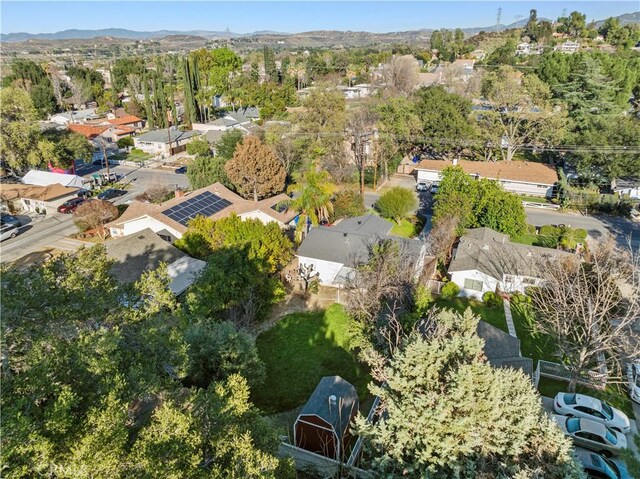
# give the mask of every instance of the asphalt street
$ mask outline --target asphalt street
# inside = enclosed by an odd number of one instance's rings
[[[17,237],[3,241],[0,245],[0,262],[11,262],[27,255],[48,249],[52,249],[66,244],[67,248],[73,250],[82,243],[68,240],[69,235],[76,233],[77,229],[73,222],[73,215],[57,214],[45,218],[37,217],[19,216],[24,225],[19,228],[20,233]],[[135,197],[146,190],[150,186],[159,184],[171,187],[187,188],[189,184],[185,175],[175,173],[173,168],[167,169],[157,168],[157,169],[120,166],[112,166],[109,170],[123,176],[121,183],[127,185],[127,194],[111,201],[116,205],[130,202]],[[92,174],[106,172],[106,168],[100,168],[96,166],[82,164],[77,166],[77,174],[81,176],[88,176]]]

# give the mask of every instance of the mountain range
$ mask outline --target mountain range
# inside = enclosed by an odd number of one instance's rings
[[[355,32],[351,31],[339,32],[324,30],[312,32],[288,33],[277,32],[266,30],[247,33],[237,33],[228,31],[220,31],[198,30],[184,31],[162,30],[146,32],[117,28],[106,28],[108,29],[90,30],[71,29],[52,33],[43,33],[33,34],[23,32],[0,34],[0,42],[15,43],[33,40],[46,40],[87,39],[106,37],[111,38],[134,40],[148,40],[180,35],[210,39],[226,39],[264,36],[293,37],[321,37],[330,34],[334,35],[361,36],[381,37],[388,38],[396,36],[418,36],[429,35],[434,29],[425,29],[403,32],[376,33],[368,32]],[[525,27],[528,19],[523,19],[508,25],[496,25],[481,27],[475,27],[462,29],[467,36],[474,35],[482,31],[502,31],[508,29]],[[621,24],[634,23],[640,23],[640,11],[621,15],[617,17]],[[598,26],[605,21],[600,20],[594,23]]]

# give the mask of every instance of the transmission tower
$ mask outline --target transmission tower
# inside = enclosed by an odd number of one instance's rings
[[[567,8],[564,8],[562,11],[562,17],[566,17],[567,12]]]
[[[497,32],[501,21],[502,11],[502,7],[499,7],[497,11],[496,29]]]

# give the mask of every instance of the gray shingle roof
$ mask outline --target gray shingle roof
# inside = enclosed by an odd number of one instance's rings
[[[331,227],[317,227],[311,229],[298,249],[298,256],[318,259],[350,266],[356,266],[366,261],[369,256],[368,247],[378,238],[385,238],[400,242],[415,250],[417,256],[420,252],[422,245],[420,241],[406,239],[388,235],[393,224],[374,215],[366,215],[345,220]]]
[[[565,252],[548,248],[511,243],[508,236],[494,231],[488,228],[475,228],[467,231],[461,238],[455,250],[454,257],[449,266],[448,271],[451,272],[473,270],[477,270],[501,281],[504,274],[537,277],[537,262],[545,257],[558,257],[570,254]]]
[[[136,137],[138,140],[148,142],[169,144],[169,129],[158,129],[140,135]],[[180,140],[181,141],[201,134],[201,132],[193,130],[183,131],[173,128],[171,128],[170,138],[172,143]]]
[[[115,261],[110,271],[118,281],[124,284],[137,281],[144,272],[157,269],[162,262],[169,264],[188,256],[169,243],[163,240],[149,228],[134,234],[106,242],[107,256]]]
[[[314,391],[300,413],[300,416],[305,415],[316,415],[320,417],[332,426],[338,435],[338,437],[343,437],[350,423],[352,412],[358,410],[359,406],[359,401],[355,387],[339,376],[326,376],[321,379]],[[330,405],[329,396],[336,396],[336,406]]]

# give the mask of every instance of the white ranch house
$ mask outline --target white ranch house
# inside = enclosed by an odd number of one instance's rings
[[[524,292],[527,287],[540,285],[541,281],[537,272],[537,265],[540,260],[551,258],[559,258],[571,254],[561,251],[547,248],[511,243],[508,236],[487,228],[477,228],[469,230],[459,240],[454,249],[451,262],[448,269],[449,279],[460,287],[460,296],[481,299],[484,293],[489,292],[501,291],[512,293],[517,291]]]
[[[547,164],[517,161],[508,162],[504,161],[496,162],[472,161],[463,160],[450,162],[441,160],[421,160],[415,168],[418,182],[437,183],[442,180],[442,170],[448,167],[458,165],[468,174],[477,178],[485,178],[499,181],[505,190],[516,194],[546,197],[552,197],[555,183],[559,180],[556,170]]]

